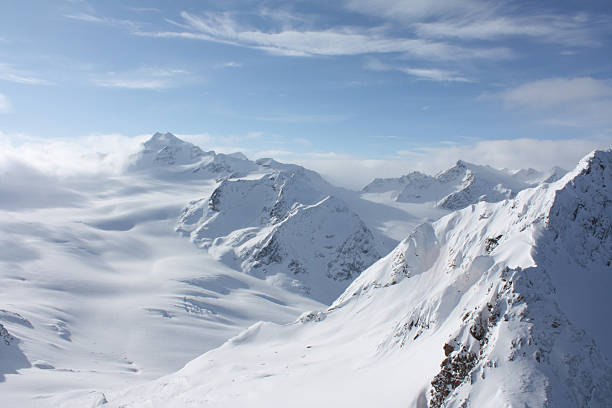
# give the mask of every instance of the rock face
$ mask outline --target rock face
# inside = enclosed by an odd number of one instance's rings
[[[282,286],[306,293],[320,301],[331,303],[359,273],[381,257],[381,253],[372,233],[354,212],[340,199],[329,195],[332,189],[318,174],[297,166],[282,164],[266,159],[255,162],[267,173],[257,178],[235,179],[224,179],[209,197],[193,202],[184,209],[179,219],[177,230],[189,236],[195,244],[208,250],[230,264],[238,266],[245,272],[259,277],[273,280]]]
[[[396,179],[376,179],[363,189],[363,193],[391,193],[393,198],[398,202],[417,203],[426,203],[431,202],[434,206],[450,210],[457,210],[480,201],[495,202],[515,197],[518,192],[526,188],[534,186],[543,182],[554,182],[560,178],[566,173],[563,169],[555,168],[547,172],[542,172],[532,169],[521,170],[514,172],[507,170],[497,170],[489,166],[480,166],[459,160],[455,166],[435,176],[431,176],[418,172],[413,172]]]
[[[30,363],[19,347],[19,340],[9,333],[9,332],[3,324],[0,324],[0,382],[5,382],[5,374],[16,374],[17,370],[31,367]]]
[[[197,398],[222,407],[225,396],[232,394],[232,404],[247,402],[263,406],[285,406],[288,397],[306,385],[318,392],[301,394],[295,406],[308,407],[334,400],[336,406],[442,407],[609,407],[612,400],[612,330],[608,324],[612,281],[612,151],[597,151],[584,158],[575,170],[553,183],[523,190],[512,199],[496,203],[480,202],[418,228],[389,254],[362,273],[326,311],[305,313],[293,326],[280,326],[258,323],[224,345],[189,363],[183,370],[156,383],[134,389],[110,402],[117,405],[153,400],[168,406],[197,406]],[[337,399],[339,389],[347,390]]]

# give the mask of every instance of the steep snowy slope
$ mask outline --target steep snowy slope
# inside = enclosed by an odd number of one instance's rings
[[[230,265],[238,267],[248,273],[286,288],[297,290],[323,302],[331,303],[361,271],[368,267],[386,252],[370,230],[361,220],[341,199],[328,195],[335,190],[317,174],[298,166],[281,164],[268,159],[256,161],[267,173],[260,176],[226,179],[209,196],[194,202],[184,209],[176,230],[189,235],[193,241]]]
[[[180,371],[144,386],[108,394],[109,407],[251,407],[374,406],[397,407],[609,407],[612,400],[612,335],[609,322],[612,252],[612,151],[596,152],[583,159],[576,169],[557,182],[522,191],[513,199],[495,203],[479,202],[430,224],[423,224],[388,255],[363,272],[327,311],[305,313],[292,326],[258,323],[220,347],[197,358]]]

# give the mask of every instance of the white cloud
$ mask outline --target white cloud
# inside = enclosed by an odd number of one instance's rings
[[[514,55],[506,48],[466,48],[447,44],[443,42],[412,38],[391,37],[384,34],[384,30],[379,27],[367,29],[352,27],[339,27],[323,30],[307,29],[303,30],[287,27],[274,31],[263,31],[250,27],[244,27],[237,22],[230,13],[207,13],[196,15],[186,12],[182,12],[183,23],[174,23],[185,31],[139,32],[140,35],[162,37],[196,39],[259,49],[276,55],[295,56],[327,56],[354,55],[376,53],[403,53],[414,57],[433,60],[477,58],[494,59],[509,58]]]
[[[572,46],[591,46],[600,44],[603,31],[609,31],[609,18],[605,16],[596,17],[582,13],[571,15],[563,13],[546,12],[531,8],[524,12],[520,7],[499,1],[471,0],[452,0],[440,1],[418,0],[347,0],[345,4],[348,8],[370,16],[377,16],[392,21],[396,21],[413,26],[420,38],[450,38],[466,40],[481,40],[494,41],[506,37],[529,37],[537,41],[562,44]]]
[[[465,13],[473,13],[482,9],[481,2],[472,0],[449,0],[443,1],[421,0],[346,0],[345,4],[349,9],[372,16],[381,16],[389,19],[405,21],[413,21],[417,19],[424,19],[442,16],[462,15]],[[489,7],[496,7],[490,1]]]
[[[249,158],[271,157],[281,161],[299,164],[319,172],[333,184],[358,190],[377,177],[397,177],[415,170],[433,174],[451,166],[459,159],[475,163],[515,169],[531,167],[544,170],[557,165],[571,170],[583,156],[595,149],[608,149],[612,147],[612,136],[587,139],[538,140],[534,139],[492,140],[459,144],[448,142],[437,145],[399,151],[394,157],[373,159],[332,152],[297,152],[290,149],[290,145],[283,145],[277,149],[258,149],[259,141],[265,136],[267,142],[268,137],[260,132],[252,132],[243,135],[177,134],[182,138],[195,144],[206,150],[228,153],[239,151],[245,152]],[[62,140],[37,138],[16,134],[0,133],[0,173],[5,172],[10,163],[19,163],[47,176],[66,177],[84,175],[116,175],[124,171],[129,159],[129,155],[138,151],[142,143],[149,138],[150,134],[131,137],[115,134],[89,136]]]
[[[28,71],[18,69],[6,63],[0,63],[0,80],[23,84],[32,85],[53,85],[53,82],[40,78],[36,75]]]
[[[134,137],[129,137],[116,134],[98,135],[92,135],[78,138],[56,139],[41,138],[20,134],[8,134],[0,132],[0,162],[9,161],[21,163],[47,175],[64,177],[77,175],[118,174],[122,172],[127,164],[129,155],[135,152],[140,148],[140,144],[151,135],[146,135]]]
[[[12,113],[12,105],[8,97],[0,92],[0,114],[3,114]]]
[[[474,39],[492,41],[498,40],[504,37],[532,37],[534,40],[571,46],[593,46],[599,43],[594,32],[592,31],[589,18],[583,15],[573,16],[550,15],[528,16],[514,16],[507,15],[491,17],[470,17],[457,20],[420,23],[415,24],[418,35],[425,38],[447,38]]]
[[[126,29],[130,31],[138,31],[140,28],[140,24],[131,20],[123,19],[119,19],[101,16],[96,15],[91,13],[84,13],[80,12],[82,13],[67,14],[63,16],[67,18],[78,21],[102,25],[121,27]]]
[[[396,66],[383,63],[376,59],[370,58],[366,64],[366,68],[377,71],[398,71],[414,77],[420,80],[424,80],[440,82],[471,82],[470,80],[460,75],[455,71],[432,68],[418,68],[402,66]]]
[[[577,78],[557,78],[545,79],[526,83],[514,88],[503,92],[499,95],[505,103],[512,106],[534,108],[551,108],[598,99],[605,99],[612,98],[612,86],[609,81],[600,80],[588,77],[581,77]]]
[[[180,86],[195,79],[191,76],[189,72],[181,69],[151,68],[144,68],[135,70],[120,72],[109,72],[103,75],[98,76],[92,79],[92,82],[98,86],[116,88],[148,90],[161,90]]]
[[[396,157],[384,159],[370,159],[332,152],[324,153],[299,153],[285,152],[277,157],[283,160],[297,163],[317,171],[334,184],[353,189],[360,189],[377,177],[397,177],[415,170],[433,174],[453,166],[459,159],[479,164],[502,168],[518,169],[531,167],[541,170],[546,170],[554,166],[559,166],[569,170],[574,168],[580,159],[592,150],[612,148],[612,135],[603,138],[547,140],[530,139],[494,140],[460,144],[450,143],[440,143],[439,145],[399,151]]]
[[[439,171],[451,165],[459,159],[478,164],[487,164],[494,167],[515,169],[532,167],[541,170],[545,170],[554,166],[558,166],[568,169],[574,168],[579,160],[589,152],[596,149],[608,149],[612,147],[612,136],[598,138],[584,139],[540,139],[524,138],[501,140],[489,140],[463,144],[449,143],[435,147],[427,147],[418,149],[399,151],[398,155],[414,163],[415,168],[431,172]]]
[[[589,77],[581,77],[577,78],[557,78],[545,79],[526,83],[500,93],[496,95],[510,108],[519,109],[536,116],[539,123],[550,125],[597,128],[611,126],[612,120],[610,113],[612,109],[612,83],[606,80],[596,79]]]

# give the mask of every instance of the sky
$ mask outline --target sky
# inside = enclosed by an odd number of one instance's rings
[[[439,171],[458,159],[505,167],[572,167],[576,160],[594,148],[612,147],[612,5],[608,0],[578,1],[387,0],[289,1],[173,1],[11,0],[0,3],[0,144],[5,162],[9,154],[51,168],[74,170],[93,165],[79,160],[92,150],[104,153],[101,168],[111,167],[108,157],[136,149],[139,142],[156,131],[169,131],[208,150],[245,152],[250,158],[270,156],[283,161],[297,162],[318,170],[336,183],[356,188],[374,177],[398,176],[410,170]]]

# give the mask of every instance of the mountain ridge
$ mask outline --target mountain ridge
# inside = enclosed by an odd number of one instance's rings
[[[491,202],[495,202],[514,197],[520,191],[526,188],[535,186],[543,182],[553,182],[560,178],[566,172],[560,168],[554,168],[545,173],[532,169],[512,171],[506,169],[498,170],[490,166],[482,166],[458,160],[454,166],[433,176],[418,172],[412,172],[398,178],[382,179],[376,179],[362,189],[362,193],[391,193],[391,198],[398,202],[415,203],[433,202],[433,206],[450,210],[456,210],[482,200]]]

